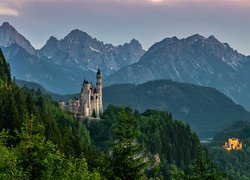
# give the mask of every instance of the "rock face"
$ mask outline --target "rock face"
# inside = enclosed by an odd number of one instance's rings
[[[31,54],[33,55],[37,52],[35,50],[28,40],[27,40],[20,34],[16,31],[14,27],[11,26],[8,22],[4,22],[0,28],[0,46],[2,46],[6,47],[12,44],[18,44],[18,45],[26,50]]]
[[[138,41],[133,39],[130,43],[128,43],[116,47],[110,44],[105,44],[97,39],[93,38],[86,33],[79,30],[72,30],[64,39],[58,40],[54,37],[52,37],[48,40],[46,44],[39,52],[43,55],[50,59],[50,61],[56,64],[65,65],[74,65],[78,66],[84,70],[90,70],[96,72],[98,67],[101,67],[105,78],[121,68],[131,64],[137,62],[144,53],[141,45]]]
[[[171,38],[167,38],[153,45],[143,56],[138,62],[122,69],[110,76],[104,83],[106,85],[130,83],[140,84],[149,80],[165,79],[169,79],[182,82],[186,82],[206,86],[214,87],[221,91],[230,97],[236,102],[241,104],[250,109],[250,81],[248,77],[250,76],[250,57],[245,56],[232,49],[228,44],[220,42],[213,36],[206,38],[197,34],[184,39],[179,39],[175,37]]]
[[[93,81],[95,81],[95,73],[99,67],[102,71],[105,78],[118,70],[130,64],[138,62],[141,57],[145,52],[142,48],[141,44],[136,40],[131,40],[131,42],[123,45],[115,46],[101,42],[82,31],[78,30],[73,30],[63,39],[59,40],[54,37],[50,37],[45,46],[38,50],[34,49],[28,40],[26,39],[13,28],[9,23],[5,22],[0,28],[0,46],[2,49],[11,66],[13,76],[19,79],[38,82],[48,90],[59,93],[67,93],[78,92],[84,77]]]

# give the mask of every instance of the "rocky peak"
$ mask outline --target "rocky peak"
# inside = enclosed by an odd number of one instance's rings
[[[144,55],[145,56],[147,56],[152,53],[160,49],[161,48],[168,46],[179,41],[181,41],[175,36],[171,38],[166,38],[161,41],[156,43],[152,45],[149,49]]]
[[[59,40],[56,37],[52,36],[51,36],[47,41],[45,45],[42,47],[40,51],[47,57],[50,58],[55,55],[56,50],[57,52]]]
[[[141,45],[138,40],[137,40],[133,38],[130,42],[129,44],[135,46],[141,46]]]
[[[6,47],[13,44],[16,44],[20,46],[26,50],[28,52],[33,55],[36,54],[36,51],[32,46],[28,40],[24,38],[21,34],[16,31],[16,29],[7,22],[4,22],[0,28],[0,46],[4,46]]]
[[[189,42],[190,43],[202,42],[206,41],[206,38],[202,36],[199,34],[195,34],[191,36],[190,36],[185,39],[182,40]]]
[[[92,39],[90,35],[89,35],[85,32],[82,31],[78,29],[74,29],[76,30],[72,30],[64,39],[64,40],[69,41],[79,41],[77,42],[83,41],[90,40]]]
[[[12,27],[13,28],[8,22],[3,22],[2,27],[4,28],[8,28]]]
[[[46,44],[48,43],[49,44],[53,44],[58,42],[58,39],[56,37],[52,36],[48,39],[48,40]]]

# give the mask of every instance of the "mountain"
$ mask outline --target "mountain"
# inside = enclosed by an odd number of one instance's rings
[[[0,28],[0,46],[6,47],[11,45],[13,44],[17,44],[21,47],[23,48],[29,53],[33,55],[36,54],[36,50],[34,48],[27,39],[21,35],[21,34],[16,31],[16,29],[7,22],[4,22]]]
[[[78,91],[80,85],[84,78],[94,81],[96,71],[99,67],[102,71],[104,78],[115,72],[121,68],[131,64],[136,63],[145,52],[142,48],[141,44],[136,40],[134,39],[130,42],[123,45],[115,46],[111,44],[105,44],[92,37],[86,33],[77,29],[72,31],[63,39],[59,40],[52,36],[42,48],[37,50],[32,47],[31,43],[15,30],[15,28],[5,21],[0,28],[0,49],[1,47],[11,67],[12,75],[19,79],[37,82],[44,86],[48,90],[59,93],[70,93]]]
[[[194,84],[214,87],[233,99],[234,101],[243,105],[248,109],[250,109],[250,79],[248,78],[250,75],[250,56],[245,56],[232,49],[228,44],[220,42],[213,36],[206,38],[197,34],[183,39],[178,39],[177,37],[167,38],[153,45],[142,57],[139,62],[128,66],[109,76],[104,83],[106,85],[130,83],[140,84],[149,80],[166,79],[170,79],[176,81],[192,83]]]
[[[96,72],[97,68],[101,66],[103,73],[104,77],[108,76],[121,68],[136,62],[140,59],[144,52],[141,45],[138,41],[133,39],[130,43],[128,43],[116,47],[110,44],[105,44],[97,39],[93,38],[86,33],[77,29],[70,32],[64,39],[58,40],[53,36],[48,40],[46,44],[39,52],[46,57],[56,64],[65,65],[69,65],[78,66],[84,70],[91,70]]]
[[[109,104],[120,105],[128,105],[142,112],[148,109],[154,109],[171,112],[174,118],[188,122],[194,132],[197,132],[200,137],[212,137],[217,132],[228,126],[235,121],[244,120],[250,120],[250,113],[245,110],[242,106],[236,104],[229,98],[220,92],[212,88],[182,83],[175,82],[167,80],[160,80],[156,81],[150,81],[140,85],[116,85],[104,88],[103,93],[103,100],[105,107]]]
[[[29,89],[40,90],[41,90],[41,92],[46,94],[47,93],[48,93],[44,87],[39,84],[35,82],[30,82],[22,80],[15,80],[15,83],[20,87],[25,87]]]

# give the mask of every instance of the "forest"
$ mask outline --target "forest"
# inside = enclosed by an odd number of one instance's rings
[[[209,156],[215,161],[218,166],[222,171],[227,172],[229,180],[230,179],[236,180],[238,179],[245,180],[249,180],[250,178],[250,146],[249,148],[250,140],[250,122],[244,121],[238,121],[219,133],[215,135],[214,139],[208,147]],[[243,143],[243,149],[240,151],[233,151],[229,152],[223,148],[222,149],[222,145],[226,142],[228,138],[233,138],[231,137],[235,137],[239,139],[239,141]]]
[[[174,120],[171,113],[167,112],[152,110],[147,110],[141,113],[128,107],[123,107],[109,106],[102,115],[100,119],[77,119],[72,114],[59,110],[57,102],[53,101],[51,97],[43,94],[40,90],[34,90],[25,88],[20,88],[16,85],[15,80],[11,80],[10,68],[0,50],[0,168],[0,179],[119,179],[204,179],[222,179],[226,177],[217,167],[209,157],[207,151],[203,149],[196,134],[191,132],[189,125],[179,121]]]

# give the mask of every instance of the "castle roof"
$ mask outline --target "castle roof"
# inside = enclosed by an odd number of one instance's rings
[[[90,82],[84,78],[83,85],[85,84],[89,84]]]
[[[101,75],[101,72],[99,68],[98,67],[97,75]]]

